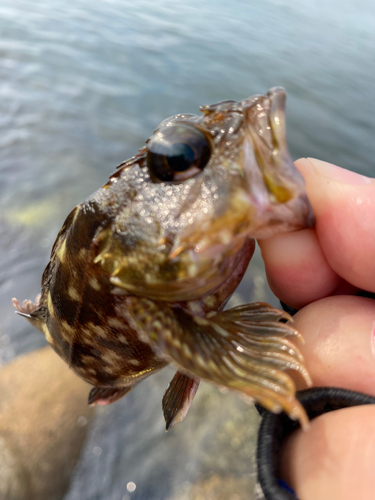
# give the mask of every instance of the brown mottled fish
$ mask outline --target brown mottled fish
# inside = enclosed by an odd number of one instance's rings
[[[265,238],[278,232],[294,230],[313,225],[314,218],[305,193],[303,179],[293,165],[287,150],[284,118],[285,90],[273,87],[266,96],[256,95],[240,102],[228,101],[201,107],[202,115],[180,114],[163,121],[138,154],[118,167],[107,183],[73,210],[68,216],[53,246],[50,260],[43,274],[41,295],[36,304],[26,301],[21,305],[14,299],[17,310],[42,332],[52,347],[78,375],[94,386],[89,395],[89,404],[109,404],[122,397],[145,378],[171,363],[179,368],[162,399],[167,428],[183,419],[195,395],[201,378],[243,393],[273,412],[283,411],[306,427],[308,418],[295,396],[295,384],[286,370],[296,370],[310,384],[303,358],[294,341],[301,335],[286,320],[292,320],[288,314],[263,303],[254,303],[224,310],[225,305],[243,277],[254,250],[254,238]]]

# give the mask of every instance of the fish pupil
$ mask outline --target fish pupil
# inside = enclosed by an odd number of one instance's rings
[[[184,171],[191,167],[191,165],[194,161],[195,154],[192,148],[188,144],[182,143],[174,143],[170,148],[168,152],[167,161],[172,170],[179,172]]]

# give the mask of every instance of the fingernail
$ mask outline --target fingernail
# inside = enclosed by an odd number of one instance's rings
[[[307,160],[310,164],[313,170],[319,175],[327,177],[335,181],[343,183],[350,185],[358,185],[369,184],[373,182],[373,179],[356,173],[351,171],[326,162],[319,160],[311,158],[307,158]]]

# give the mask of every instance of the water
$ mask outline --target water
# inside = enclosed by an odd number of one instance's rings
[[[44,338],[13,314],[9,298],[34,298],[55,236],[69,210],[103,183],[119,162],[133,155],[162,119],[179,112],[197,112],[198,105],[226,99],[240,100],[254,93],[264,93],[270,86],[283,85],[288,91],[287,116],[288,140],[293,157],[314,156],[374,177],[375,102],[373,86],[375,79],[375,4],[368,0],[327,2],[322,0],[206,1],[193,0],[183,3],[167,0],[129,2],[119,0],[67,2],[63,0],[36,1],[2,0],[0,7],[0,312],[0,363],[5,364],[16,356],[44,345]],[[200,498],[188,488],[218,474],[228,484],[234,478],[248,477],[248,498],[252,498],[253,473],[251,468],[255,429],[247,431],[249,419],[257,420],[249,408],[232,395],[224,395],[208,387],[201,390],[185,424],[164,436],[159,401],[171,371],[152,378],[116,405],[100,410],[66,500],[109,500]],[[264,296],[274,302],[264,284],[259,256],[240,290],[242,299]],[[241,447],[233,437],[237,428],[249,434],[240,438]],[[133,482],[138,486],[133,492],[127,485]]]

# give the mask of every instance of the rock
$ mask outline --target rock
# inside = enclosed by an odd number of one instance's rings
[[[182,492],[173,498],[173,500],[251,500],[253,498],[254,485],[254,481],[252,477],[237,477],[228,475],[219,476],[215,474],[205,478],[202,478],[192,485],[186,484]]]
[[[78,378],[56,354],[49,346],[22,357],[0,369],[0,499],[5,500],[61,500],[69,485],[72,473],[79,457],[93,411],[86,403],[90,386]]]

